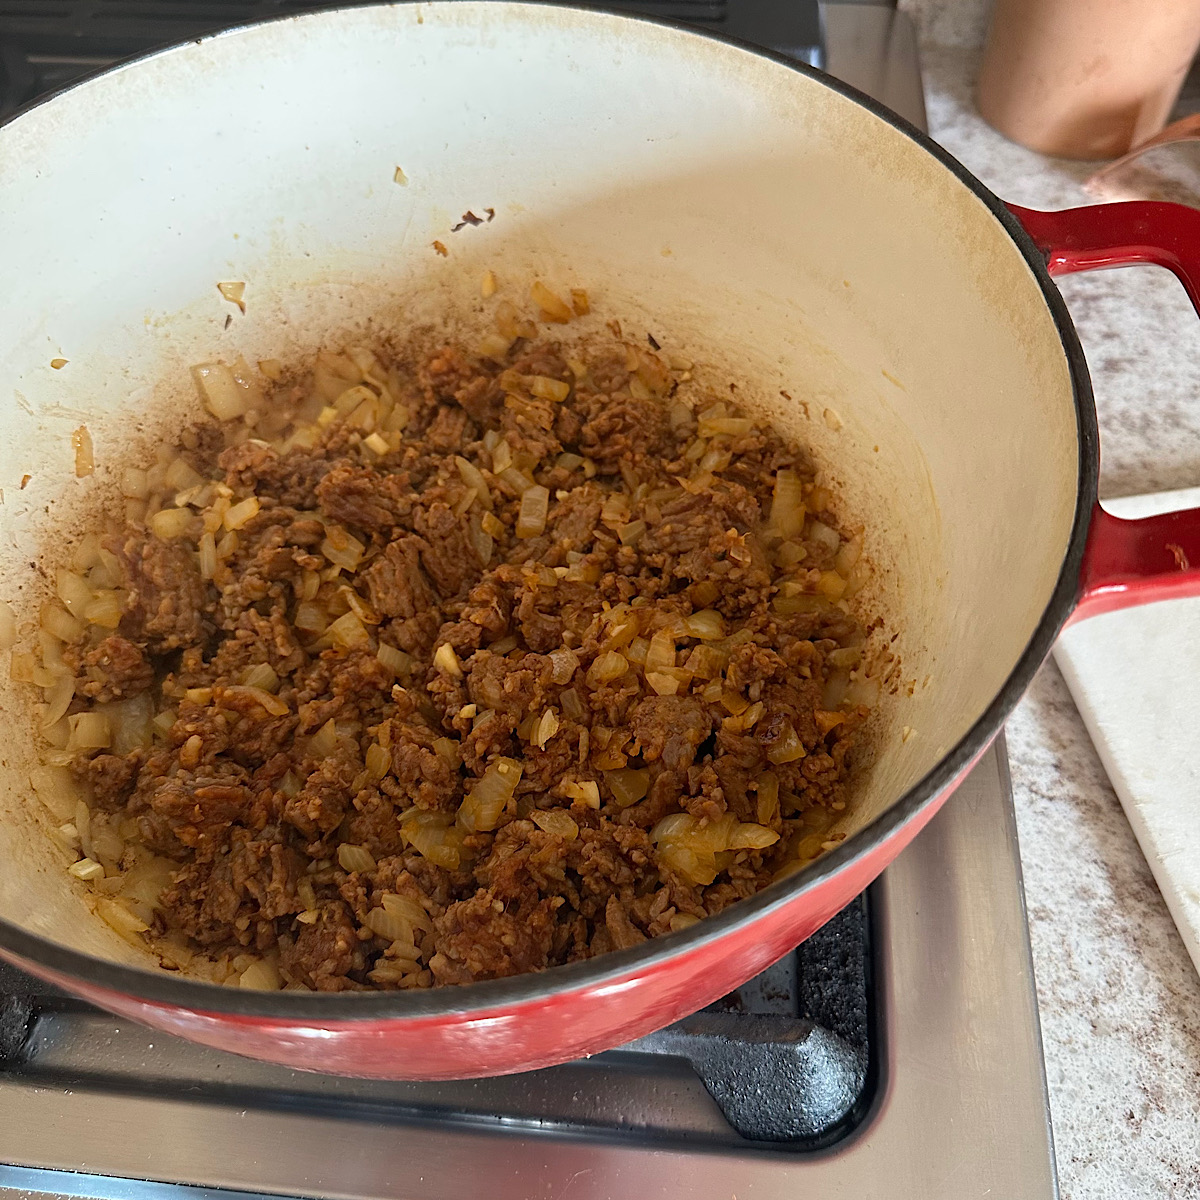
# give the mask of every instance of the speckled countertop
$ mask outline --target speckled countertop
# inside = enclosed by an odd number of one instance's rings
[[[1008,725],[1008,739],[1063,1200],[1131,1200],[1200,1197],[1200,982],[1058,670],[1048,662]],[[1090,363],[1098,403],[1103,445],[1102,498],[1200,485],[1200,324],[1173,276],[1151,267],[1065,278],[1060,282]],[[968,46],[927,43],[922,50],[931,133],[1001,197],[1027,206],[1057,208],[1090,202],[1080,183],[1090,170],[1083,164],[1048,159],[1009,143],[983,123],[975,109],[972,90],[980,52]],[[915,3],[927,32],[955,37],[972,18],[950,22],[940,5]],[[1161,167],[1184,175],[1183,188],[1189,167],[1181,162]],[[1200,150],[1177,152],[1199,163]]]

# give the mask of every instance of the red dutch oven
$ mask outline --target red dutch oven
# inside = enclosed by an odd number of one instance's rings
[[[686,355],[813,448],[847,515],[863,523],[873,575],[862,599],[884,617],[891,672],[872,725],[873,744],[836,850],[720,915],[637,948],[519,978],[420,992],[336,995],[223,989],[159,970],[94,917],[44,831],[28,782],[36,765],[27,688],[0,683],[0,955],[107,1009],[209,1045],[306,1069],[428,1080],[529,1070],[614,1047],[702,1007],[784,955],[865,888],[919,832],[994,738],[1068,619],[1199,590],[1200,524],[1191,512],[1122,522],[1097,506],[1098,428],[1085,361],[1052,274],[1139,262],[1171,268],[1196,302],[1200,213],[1166,204],[1115,204],[1048,214],[1007,207],[929,139],[850,87],[756,49],[642,20],[557,7],[468,1],[330,11],[267,23],[174,48],[106,73],[24,111],[0,130],[0,414],[0,591],[31,626],[57,536],[111,490],[122,460],[188,414],[187,366],[216,357],[291,358],[359,332],[414,328],[455,314],[463,332],[487,319],[478,296],[479,274],[589,287],[596,309]],[[86,423],[96,447],[97,474],[74,478],[69,434]],[[215,282],[245,280],[247,311],[230,322]],[[495,220],[463,225],[461,214],[491,209]]]

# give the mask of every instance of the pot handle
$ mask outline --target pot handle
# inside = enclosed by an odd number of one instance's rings
[[[1101,204],[1057,211],[1039,211],[1008,205],[1040,250],[1052,275],[1138,264],[1155,264],[1173,271],[1200,314],[1200,211],[1187,206],[1163,202],[1140,201]],[[1113,517],[1097,503],[1092,514],[1080,575],[1077,605],[1072,620],[1159,600],[1200,595],[1200,509],[1161,514],[1136,520]]]

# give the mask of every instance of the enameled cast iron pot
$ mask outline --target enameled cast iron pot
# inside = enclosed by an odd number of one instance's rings
[[[0,589],[31,628],[44,582],[34,569],[106,492],[123,458],[195,409],[186,367],[216,357],[297,357],[363,328],[396,332],[458,312],[464,334],[487,320],[477,283],[485,266],[521,301],[532,278],[590,288],[599,321],[618,315],[632,337],[654,336],[811,445],[841,495],[842,511],[865,524],[874,577],[863,598],[883,613],[899,664],[874,720],[875,751],[838,849],[716,918],[634,949],[538,975],[421,993],[342,995],[248,992],[205,985],[156,969],[94,917],[38,822],[27,689],[0,683],[0,955],[104,1007],[207,1044],[304,1068],[367,1075],[435,1079],[522,1071],[609,1048],[697,1009],[779,958],[861,891],[916,835],[997,733],[1068,618],[1197,590],[1200,526],[1191,514],[1119,522],[1097,508],[1097,425],[1086,366],[1052,273],[1148,261],[1174,269],[1196,300],[1200,213],[1167,205],[1126,203],[1051,214],[1009,209],[930,140],[852,89],[759,50],[641,20],[562,8],[465,1],[336,11],[272,22],[177,47],[101,75],[20,114],[0,131]],[[69,433],[83,423],[91,430],[99,466],[95,477],[74,479]],[[236,313],[213,285],[245,280],[247,312]],[[467,211],[495,219],[458,227]]]

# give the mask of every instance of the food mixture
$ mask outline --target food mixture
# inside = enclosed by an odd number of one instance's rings
[[[328,990],[424,987],[515,975],[631,946],[716,913],[828,849],[872,687],[859,669],[866,632],[846,601],[862,585],[861,532],[844,527],[806,453],[694,379],[690,363],[617,326],[570,349],[545,338],[545,329],[588,309],[582,291],[568,301],[535,284],[533,320],[494,298],[496,331],[476,347],[449,346],[421,356],[378,347],[320,353],[309,372],[288,376],[278,361],[195,368],[208,414],[147,468],[124,470],[125,519],[86,535],[43,611],[40,654],[13,653],[13,674],[46,689],[47,772],[39,792],[55,792],[71,873],[95,889],[97,911],[128,938],[150,943],[166,965],[242,986]],[[66,772],[77,782],[73,809],[60,811]]]

